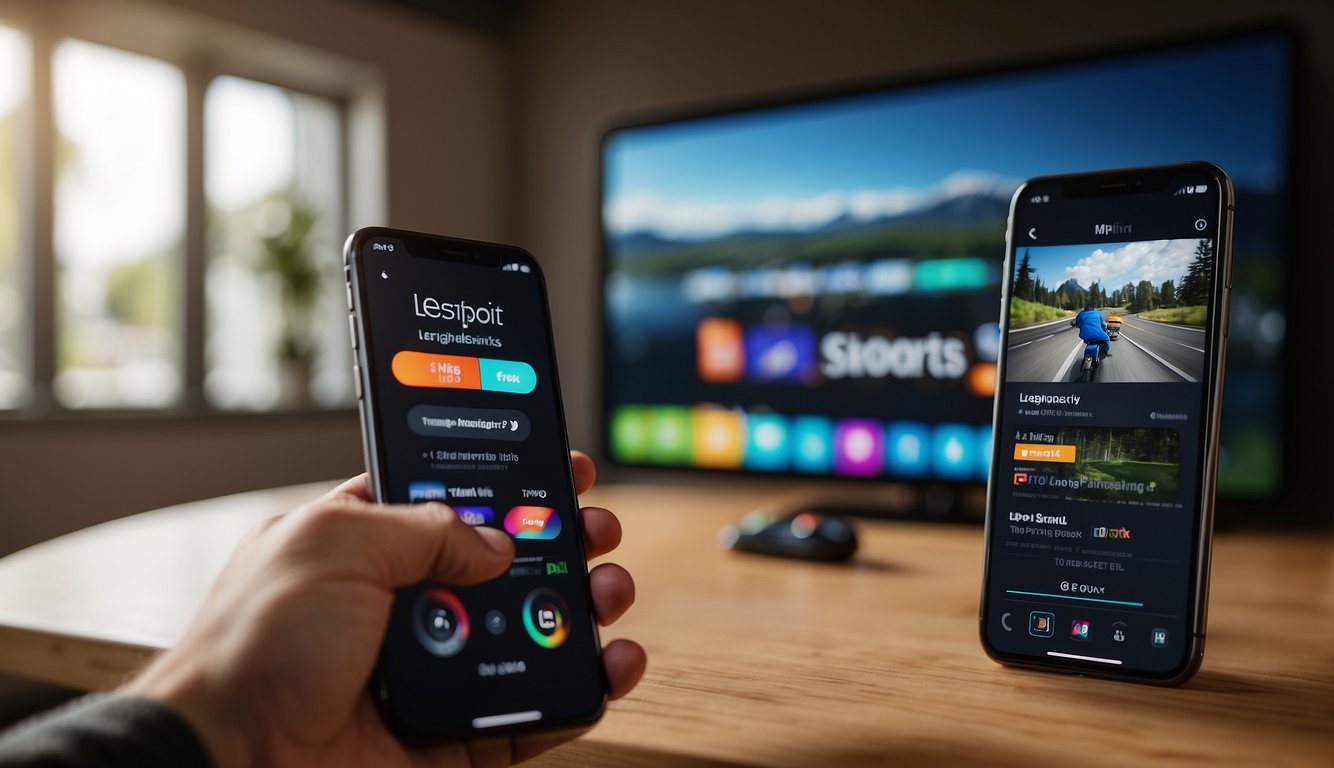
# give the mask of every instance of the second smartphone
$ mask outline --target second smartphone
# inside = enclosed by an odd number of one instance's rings
[[[1203,656],[1220,414],[1231,273],[1232,184],[1221,168],[1195,161],[1177,165],[1036,178],[1021,185],[1011,205],[988,507],[980,631],[987,654],[1004,663],[1162,684],[1180,684],[1195,674]]]
[[[406,741],[421,742],[590,723],[601,716],[607,697],[557,375],[544,278],[534,258],[519,248],[371,227],[352,234],[344,251],[367,469],[378,501],[390,503],[443,502],[468,524],[500,529],[515,539],[516,556],[508,572],[491,581],[474,586],[422,583],[399,590],[371,690],[390,729]]]

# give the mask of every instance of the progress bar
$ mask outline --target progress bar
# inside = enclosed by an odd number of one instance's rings
[[[1063,658],[1115,665],[1120,665],[1123,663],[1121,660],[1087,656],[1048,651],[1046,655]]]
[[[1072,600],[1121,605],[1133,607],[1144,607],[1143,602],[1090,598],[1047,593],[1034,592],[1015,590],[1006,590],[1007,594],[1044,597],[1058,599]]]
[[[473,718],[472,723],[474,728],[481,729],[534,721],[541,719],[542,715],[538,710],[527,711]]]

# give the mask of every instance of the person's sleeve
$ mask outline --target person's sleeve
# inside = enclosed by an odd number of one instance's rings
[[[63,768],[67,766],[98,768],[155,768],[159,766],[211,768],[212,762],[202,742],[180,715],[163,703],[149,699],[114,694],[88,696],[48,713],[32,718],[0,734],[0,768]]]

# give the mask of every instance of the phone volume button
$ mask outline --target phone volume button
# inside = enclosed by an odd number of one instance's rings
[[[351,346],[354,351],[358,349],[358,342],[356,328],[355,316],[349,314],[349,329]]]
[[[353,374],[356,399],[360,402],[363,398],[363,390],[359,366],[355,362],[353,365]]]
[[[349,312],[354,310],[353,304],[352,287],[350,282],[345,283],[346,291],[346,300]]]

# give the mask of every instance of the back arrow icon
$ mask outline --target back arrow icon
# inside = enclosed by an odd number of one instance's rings
[[[1031,239],[1036,240],[1037,238],[1036,231],[1035,227],[1028,230],[1028,235]]]

